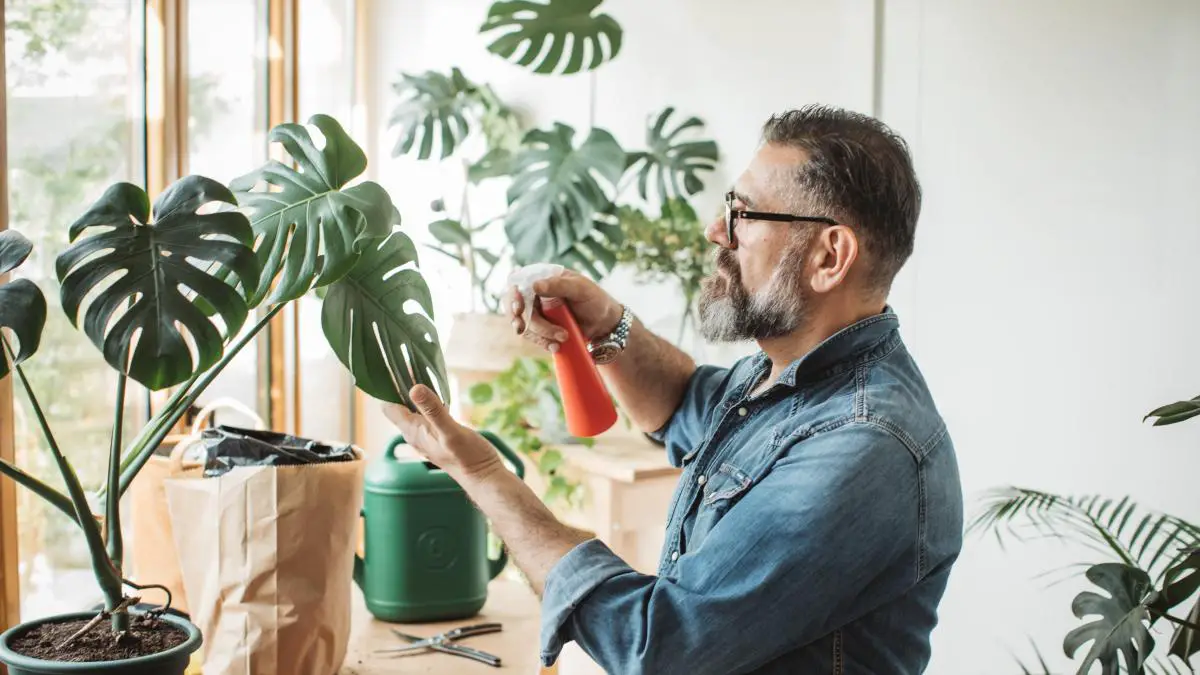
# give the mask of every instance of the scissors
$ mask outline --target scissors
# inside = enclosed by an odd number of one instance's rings
[[[408,640],[411,644],[399,647],[376,650],[377,654],[405,655],[427,649],[465,657],[499,668],[501,664],[501,658],[480,650],[453,643],[460,638],[498,632],[502,629],[501,623],[483,623],[453,629],[430,637],[423,637],[407,634],[395,629],[391,631],[399,637]]]

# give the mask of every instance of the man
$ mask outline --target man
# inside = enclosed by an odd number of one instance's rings
[[[453,421],[429,388],[412,391],[419,413],[393,406],[389,413],[413,445],[453,475],[487,517],[542,600],[542,658],[551,665],[565,642],[573,640],[613,675],[688,673],[912,674],[924,671],[930,656],[929,638],[949,573],[961,547],[962,497],[954,448],[920,372],[898,334],[897,318],[885,301],[893,278],[910,255],[922,197],[903,139],[872,118],[840,110],[810,106],[769,119],[757,154],[728,196],[724,214],[706,229],[717,248],[717,272],[706,282],[699,306],[701,330],[711,340],[754,339],[762,351],[727,368],[703,366],[649,331],[593,282],[572,273],[536,285],[538,296],[564,298],[605,362],[600,368],[623,409],[639,427],[664,442],[671,462],[684,470],[668,515],[665,545],[657,575],[638,574],[603,544],[558,522],[530,490],[501,465],[493,449],[477,435]],[[514,296],[514,328],[553,352],[566,335],[535,312],[526,324],[519,296]]]

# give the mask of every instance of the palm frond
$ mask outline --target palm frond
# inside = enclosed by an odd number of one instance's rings
[[[1114,499],[1098,495],[1064,496],[1018,487],[1007,487],[991,491],[981,501],[982,508],[967,528],[968,533],[992,533],[1003,548],[1007,538],[1023,542],[1033,538],[1059,538],[1083,545],[1123,563],[1142,568],[1158,582],[1166,570],[1182,560],[1190,547],[1200,544],[1200,527],[1182,519],[1142,507],[1129,497]]]

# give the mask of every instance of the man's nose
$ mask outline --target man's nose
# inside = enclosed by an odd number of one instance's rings
[[[707,239],[714,244],[723,248],[734,249],[737,245],[729,241],[726,219],[722,216],[714,219],[706,228],[705,233]]]

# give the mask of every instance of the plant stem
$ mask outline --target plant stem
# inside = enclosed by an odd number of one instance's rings
[[[123,495],[132,483],[137,474],[149,459],[155,449],[168,434],[171,428],[220,373],[236,356],[243,347],[254,339],[257,335],[287,303],[279,303],[266,313],[252,329],[229,348],[221,360],[197,380],[195,376],[185,384],[186,391],[176,400],[173,396],[174,405],[169,405],[157,414],[150,424],[156,431],[133,447],[130,453],[130,462],[122,471],[119,483],[119,495]]]
[[[1149,607],[1147,607],[1151,612],[1170,622],[1187,628],[1193,631],[1200,632],[1200,625],[1191,622],[1187,620],[1175,617],[1165,612],[1159,611]]]
[[[106,602],[106,608],[110,609],[118,606],[122,599],[122,585],[120,574],[116,571],[106,553],[103,538],[98,525],[90,510],[84,490],[72,466],[62,453],[49,427],[42,410],[21,367],[17,364],[14,368],[33,409],[36,417],[68,490],[76,515],[76,520],[84,533],[92,560],[93,570]],[[11,353],[11,349],[5,341],[5,347]]]
[[[29,489],[69,517],[73,522],[77,522],[74,506],[68,497],[52,487],[4,460],[0,459],[0,473],[5,475]]]
[[[109,469],[107,483],[106,510],[107,548],[110,560],[119,573],[123,571],[123,540],[119,507],[120,497],[118,488],[120,476],[120,467],[125,394],[128,376],[120,372],[117,383],[116,401],[110,448]]]

